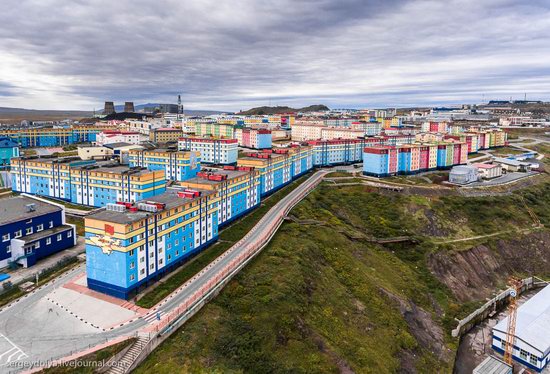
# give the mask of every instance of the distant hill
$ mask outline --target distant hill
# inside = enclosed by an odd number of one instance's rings
[[[325,111],[330,110],[327,106],[323,105],[312,105],[307,107],[299,108],[293,108],[286,106],[274,106],[276,107],[265,106],[253,108],[239,113],[237,114],[248,115],[265,115],[276,114],[289,113],[304,112]]]
[[[90,111],[55,110],[37,110],[20,108],[0,107],[0,123],[18,123],[23,120],[40,121],[57,121],[67,119],[78,119],[92,116],[94,112]]]

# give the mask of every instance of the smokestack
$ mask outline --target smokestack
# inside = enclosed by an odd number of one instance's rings
[[[134,103],[132,102],[125,102],[124,108],[124,112],[130,113],[134,113],[135,111],[134,107]]]
[[[106,115],[112,114],[115,113],[115,109],[114,104],[112,101],[106,101],[105,104],[103,114]]]

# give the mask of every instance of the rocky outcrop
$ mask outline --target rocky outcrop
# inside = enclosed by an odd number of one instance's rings
[[[441,251],[428,255],[428,265],[435,276],[450,288],[459,301],[464,302],[484,299],[492,294],[499,286],[504,284],[509,276],[516,273],[523,275],[534,275],[543,276],[550,273],[550,233],[547,229],[527,234],[514,239],[499,239],[494,243],[493,248],[483,245],[475,246],[467,250],[453,252]]]

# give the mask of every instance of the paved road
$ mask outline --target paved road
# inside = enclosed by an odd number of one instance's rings
[[[20,370],[8,365],[13,362],[27,363],[58,358],[102,343],[113,338],[125,335],[131,335],[149,325],[151,318],[140,319],[113,330],[102,331],[81,322],[45,299],[45,295],[64,284],[70,279],[84,272],[84,267],[79,267],[63,277],[31,294],[9,308],[0,311],[0,334],[11,342],[3,345],[0,338],[0,355],[11,355],[10,362],[0,363],[0,372],[15,372]],[[266,232],[278,225],[284,216],[284,212],[293,202],[315,186],[330,169],[317,172],[274,206],[270,210],[243,239],[227,251],[158,307],[155,311],[165,315],[184,302],[196,291],[204,285],[224,267],[252,246],[269,239],[265,237]],[[17,347],[17,354],[11,356],[14,351]]]

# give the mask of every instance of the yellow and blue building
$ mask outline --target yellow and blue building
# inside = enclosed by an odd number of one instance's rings
[[[365,139],[335,139],[333,140],[321,140],[309,141],[308,144],[313,148],[313,165],[323,167],[328,166],[348,164],[360,162],[362,159],[363,153],[363,149],[365,146]]]
[[[209,169],[199,172],[196,178],[189,179],[181,183],[181,186],[191,189],[196,189],[216,192],[213,202],[218,203],[218,225],[220,228],[245,214],[259,205],[261,192],[260,185],[259,171],[248,168],[239,168],[235,166],[227,166],[223,169]]]
[[[8,137],[19,144],[22,148],[35,147],[53,147],[79,143],[90,143],[96,141],[96,135],[104,129],[92,126],[74,126],[72,127],[35,128],[13,129],[0,130],[0,137]]]
[[[105,209],[85,217],[86,243],[86,257],[87,285],[91,289],[123,299],[131,298],[142,288],[155,281],[218,238],[218,203],[215,191],[201,190],[183,190],[169,189],[164,193],[134,204],[109,204]]]
[[[134,149],[129,151],[129,163],[130,167],[144,167],[152,171],[157,171],[162,170],[167,180],[182,181],[195,177],[201,168],[201,156],[199,152],[193,151],[186,152],[180,151],[162,149],[146,150],[138,150]]]
[[[166,188],[166,180],[163,170],[152,171],[141,168],[130,168],[117,164],[104,163],[100,164],[93,161],[84,161],[73,158],[60,159],[22,158],[14,158],[11,167],[12,187],[13,191],[49,197],[67,201],[72,203],[98,207],[102,207],[109,203],[114,203],[118,201],[133,202],[154,196],[163,193]]]

